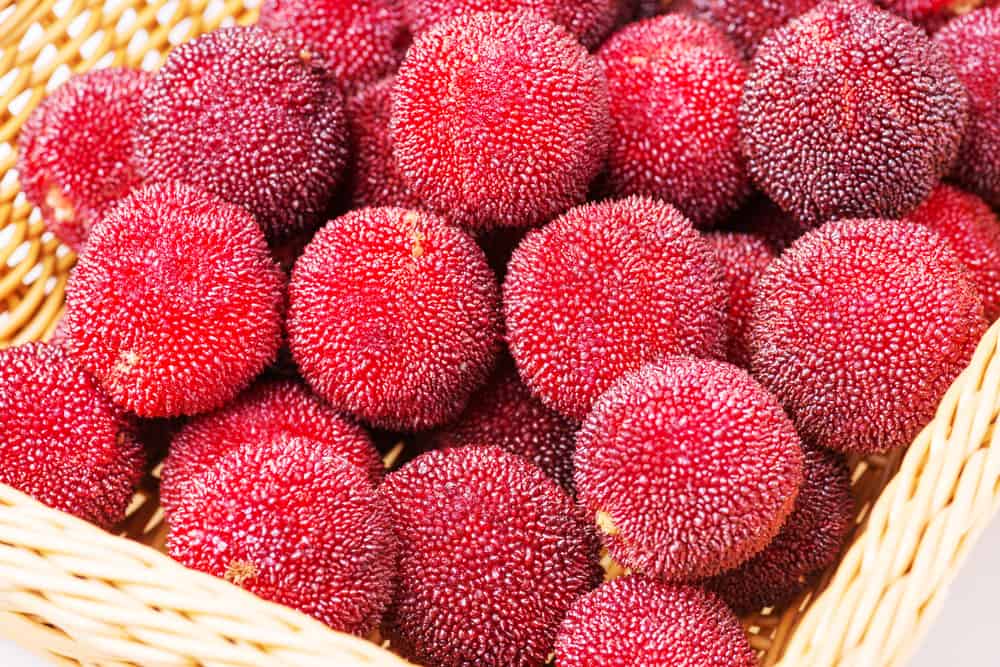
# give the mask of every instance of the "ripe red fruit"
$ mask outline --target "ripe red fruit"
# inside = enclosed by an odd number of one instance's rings
[[[969,93],[969,120],[957,161],[951,174],[961,185],[982,197],[993,207],[1000,207],[1000,8],[978,10],[952,21],[935,36],[935,40],[942,48],[958,72],[958,77]]]
[[[585,200],[589,181],[597,174],[606,153],[609,124],[606,83],[598,65],[565,29],[525,12],[467,14],[435,26],[416,39],[398,72],[390,127],[399,171],[412,190],[432,208],[467,227],[528,226],[542,222]]]
[[[792,509],[803,475],[803,456],[798,435],[776,399],[743,370],[723,362],[672,356],[626,376],[599,399],[577,435],[574,478],[579,500],[596,518],[610,555],[623,566],[663,580],[693,581],[731,569],[763,549],[775,536]]]
[[[923,26],[930,31],[935,31],[953,18],[967,13],[980,6],[995,6],[997,0],[877,0],[879,4],[904,17],[913,22]]]
[[[265,0],[261,6],[258,24],[261,28],[275,32],[317,56],[346,92],[354,92],[394,71],[402,59],[409,37],[400,0]]]
[[[542,667],[552,650],[557,628],[570,604],[599,581],[601,572],[597,559],[597,540],[563,490],[538,469],[521,458],[496,447],[465,447],[427,452],[387,477],[378,491],[386,501],[400,549],[397,590],[384,625],[393,646],[413,661],[445,667],[462,665]]]
[[[650,199],[632,197],[623,200],[590,204],[573,209],[546,226],[527,235],[512,257],[504,287],[504,306],[510,349],[525,383],[544,403],[577,420],[586,416],[596,398],[619,377],[665,355],[723,356],[725,345],[726,292],[722,269],[710,246],[672,205]]]
[[[259,446],[269,443],[276,445],[298,439],[313,443],[324,456],[341,458],[361,468],[375,485],[381,481],[384,468],[371,440],[361,427],[345,419],[296,381],[262,381],[220,410],[193,418],[173,439],[161,475],[160,501],[167,513],[180,504],[186,486],[206,471],[212,469],[221,457],[247,444]]]
[[[93,230],[86,250],[71,276],[66,291],[65,345],[118,405],[143,417],[179,416],[210,410],[232,399],[274,358],[280,341],[283,280],[252,217],[244,210],[185,185],[169,183],[141,187],[112,209]]]
[[[140,171],[147,181],[181,180],[249,210],[272,241],[305,228],[321,219],[340,177],[346,154],[346,131],[340,95],[329,76],[318,64],[306,59],[280,36],[250,26],[219,29],[175,48],[157,73],[145,97],[142,118],[138,128],[137,148]]]
[[[693,0],[693,15],[708,22],[726,34],[746,58],[752,58],[759,44],[770,31],[785,24],[790,20],[814,8],[821,0]]]
[[[364,635],[377,626],[391,597],[397,550],[386,508],[362,470],[341,458],[328,456],[318,443],[297,439],[285,442],[252,443],[226,454],[188,486],[168,518],[170,529],[167,545],[170,555],[186,566],[223,578],[266,599],[298,609],[340,631]]]
[[[467,233],[432,214],[397,208],[374,208],[354,211],[328,223],[315,237],[295,266],[289,289],[290,306],[288,324],[291,351],[302,373],[314,390],[334,407],[385,429],[416,430],[443,424],[459,416],[472,392],[485,381],[495,361],[500,335],[498,286],[481,250]]]
[[[747,70],[728,40],[711,26],[680,15],[669,15],[628,25],[608,40],[597,53],[608,81],[612,130],[606,177],[610,192],[617,196],[635,194],[653,196],[672,203],[699,226],[711,226],[736,208],[750,194],[750,183],[740,151],[737,111]]]
[[[3,425],[3,436],[0,440],[0,483],[9,485],[50,506],[109,529],[123,518],[134,490],[144,472],[144,454],[124,414],[114,406],[94,380],[73,362],[59,346],[32,343],[0,351],[0,421]]]
[[[737,617],[716,595],[695,587],[660,583],[641,576],[625,576],[604,584],[594,591],[578,599],[570,609],[560,628],[556,646],[556,659],[559,667],[594,667],[598,665],[645,665],[754,667],[758,664]]]
[[[993,322],[1000,314],[1000,221],[990,208],[981,198],[948,185],[941,184],[935,189],[927,200],[907,216],[906,220],[926,226],[939,234],[949,245],[969,272],[969,276],[984,303],[984,313],[988,321]]]
[[[761,552],[735,569],[708,580],[705,585],[717,594],[739,614],[760,610],[767,606],[783,605],[804,589],[810,578],[836,561],[853,522],[853,500],[850,487],[850,472],[841,455],[815,446],[804,448],[804,479],[794,508],[776,538]]]
[[[374,206],[396,206],[404,208],[422,208],[422,203],[406,184],[398,172],[389,128],[393,89],[395,85],[395,77],[389,77],[367,88],[350,99],[347,106],[347,115],[352,146],[352,165],[350,183],[350,202],[352,209]]]
[[[932,415],[946,389],[967,364],[985,328],[982,303],[959,258],[936,233],[913,223],[883,220],[832,221],[802,237],[769,266],[759,281],[750,326],[752,364],[756,377],[780,399],[805,440],[840,451],[880,452],[909,443]]]
[[[919,28],[862,0],[830,0],[769,34],[757,51],[739,111],[743,146],[753,178],[772,200],[803,223],[813,225],[835,218],[858,217],[900,217],[916,207],[951,166],[957,154],[967,112],[966,93],[943,52]]]
[[[511,361],[504,357],[489,382],[472,396],[466,409],[456,421],[427,435],[425,444],[435,448],[494,445],[520,456],[536,465],[568,491],[572,490],[572,456],[577,425],[546,406],[533,396],[521,381]]]
[[[458,16],[479,12],[504,12],[529,11],[540,17],[565,28],[586,47],[592,49],[599,45],[615,26],[621,10],[620,5],[626,0],[575,0],[571,3],[560,0],[402,0],[408,23],[416,36],[440,23]]]
[[[747,233],[725,231],[708,234],[706,238],[713,247],[723,269],[728,289],[729,301],[727,320],[727,360],[736,365],[747,368],[751,365],[747,331],[752,305],[752,297],[761,274],[774,258],[776,254],[763,238]]]
[[[731,219],[730,226],[737,231],[749,233],[762,238],[771,250],[776,254],[780,254],[811,227],[797,221],[764,196],[760,195],[754,199]]]
[[[18,175],[24,192],[30,202],[39,207],[48,229],[75,251],[82,248],[92,226],[105,209],[139,183],[133,156],[132,132],[140,113],[142,94],[150,79],[149,73],[123,68],[108,68],[75,75],[57,89],[34,110],[23,127],[19,139]]]

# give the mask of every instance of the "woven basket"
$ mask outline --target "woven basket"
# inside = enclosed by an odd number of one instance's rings
[[[335,632],[297,612],[264,601],[224,581],[186,569],[162,554],[165,534],[153,475],[140,490],[116,536],[44,506],[0,484],[0,632],[63,665],[324,665],[408,665],[374,643]],[[933,419],[906,452],[851,460],[858,515],[852,545],[842,560],[787,609],[765,610],[743,620],[763,666],[894,665],[904,663],[939,608],[948,585],[997,507],[1000,452],[993,423],[1000,408],[1000,355],[997,351],[1000,323],[987,332],[970,365],[949,390]],[[0,347],[49,337],[61,313],[65,282],[76,257],[45,232],[39,217],[20,195],[13,167],[18,129],[47,92],[73,72],[113,64],[157,68],[170,47],[226,23],[252,24],[257,13],[240,0],[119,0],[0,0]]]

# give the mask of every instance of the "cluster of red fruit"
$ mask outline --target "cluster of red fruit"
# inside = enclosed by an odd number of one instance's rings
[[[174,558],[356,634],[380,627],[398,652],[429,665],[542,665],[554,651],[559,665],[678,664],[751,665],[756,659],[733,613],[786,602],[838,556],[853,518],[845,454],[882,452],[906,444],[922,428],[1000,307],[1000,105],[1000,9],[982,8],[952,20],[955,2],[888,2],[903,17],[860,0],[694,0],[683,12],[636,21],[636,0],[266,0],[258,27],[224,28],[177,47],[156,74],[111,68],[73,77],[34,111],[21,136],[19,178],[52,231],[80,252],[55,340],[0,352],[0,480],[106,528],[120,520],[153,452],[145,432],[170,431],[160,491]],[[401,432],[419,456],[386,475],[370,428]],[[633,574],[600,587],[600,547]]]

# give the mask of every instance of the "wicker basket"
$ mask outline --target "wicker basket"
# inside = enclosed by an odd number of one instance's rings
[[[374,643],[333,632],[299,613],[261,600],[223,581],[186,569],[162,554],[165,532],[158,506],[155,478],[151,475],[136,497],[118,537],[44,506],[0,484],[0,632],[64,665],[408,665]],[[859,514],[852,545],[840,563],[786,610],[765,610],[744,620],[764,666],[902,665],[937,612],[948,585],[997,507],[1000,452],[993,423],[1000,408],[1000,354],[996,353],[1000,323],[987,332],[970,365],[947,393],[934,419],[905,453],[851,460]],[[72,72],[115,64],[156,68],[170,47],[229,21],[244,24],[255,21],[255,11],[240,0],[116,0],[0,0],[0,347],[49,337],[61,313],[66,277],[76,258],[44,231],[39,217],[22,198],[13,170],[18,129],[45,94]]]

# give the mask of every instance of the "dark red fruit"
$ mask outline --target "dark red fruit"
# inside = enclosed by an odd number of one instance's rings
[[[915,23],[919,24],[932,31],[936,30],[955,17],[963,15],[980,6],[996,6],[996,0],[878,0],[878,4],[883,6]]]
[[[435,26],[416,39],[399,70],[393,101],[391,131],[399,172],[413,191],[432,208],[467,227],[528,226],[543,222],[585,199],[589,182],[598,172],[606,154],[609,124],[606,83],[598,65],[568,32],[556,25],[525,12],[467,14]]]
[[[784,25],[790,20],[814,8],[821,0],[692,0],[693,15],[708,22],[725,33],[748,59],[752,58],[758,46],[764,37],[774,29]]]
[[[812,577],[836,561],[853,522],[854,505],[850,487],[850,472],[841,455],[818,447],[804,447],[804,479],[794,508],[777,537],[761,552],[735,569],[705,582],[707,587],[718,594],[738,613],[742,614],[760,610],[768,606],[783,605],[804,589]]]
[[[510,349],[525,383],[544,403],[577,420],[586,416],[596,398],[619,377],[665,355],[723,356],[725,345],[726,292],[722,269],[709,244],[693,229],[690,222],[669,204],[645,198],[633,197],[577,207],[541,229],[530,232],[513,254],[504,286],[504,306]]]
[[[1000,207],[1000,8],[978,10],[951,22],[935,36],[935,40],[942,48],[958,72],[958,77],[969,93],[969,120],[957,161],[951,174],[961,185],[982,197],[993,207]]]
[[[261,6],[258,26],[273,31],[316,55],[334,76],[345,91],[353,92],[394,72],[402,58],[409,38],[400,0],[265,0]]]
[[[757,51],[739,111],[743,147],[753,179],[776,204],[810,226],[838,217],[899,217],[911,211],[929,194],[939,178],[949,170],[958,152],[967,113],[966,94],[946,56],[919,28],[862,0],[830,0],[769,34]]]
[[[523,385],[511,361],[504,357],[491,380],[470,399],[468,407],[456,421],[427,435],[425,445],[437,448],[494,445],[521,456],[539,467],[568,491],[572,490],[572,456],[577,425],[544,405]]]
[[[938,233],[949,244],[965,267],[984,304],[984,313],[989,323],[1000,317],[1000,219],[981,198],[948,185],[941,184],[933,191],[930,197],[905,219],[926,226]]]
[[[168,513],[181,502],[185,488],[206,471],[212,469],[220,458],[244,445],[263,446],[267,444],[277,446],[297,440],[304,440],[315,445],[324,456],[341,458],[361,468],[375,484],[382,480],[383,466],[370,438],[362,428],[342,417],[299,383],[285,380],[261,382],[221,409],[192,419],[173,439],[163,470],[160,496],[161,504]]]
[[[495,278],[479,248],[468,234],[433,214],[397,208],[373,208],[354,211],[325,225],[317,234],[295,267],[290,287],[289,334],[292,353],[304,377],[316,391],[336,409],[350,413],[377,426],[395,430],[415,430],[438,426],[459,416],[473,391],[485,381],[495,362],[500,333],[498,289]]]
[[[142,95],[151,78],[148,73],[124,68],[108,68],[75,75],[57,89],[34,110],[22,129],[19,139],[18,175],[24,192],[29,201],[40,208],[47,228],[74,250],[82,249],[92,226],[106,208],[125,195],[140,181],[134,160],[132,134],[140,114]]]
[[[635,194],[653,196],[672,203],[699,226],[711,226],[733,210],[750,194],[750,183],[740,151],[737,111],[747,70],[730,43],[714,28],[681,15],[669,15],[632,24],[612,36],[597,53],[608,81],[612,129],[606,177],[610,193],[616,196]]]
[[[880,452],[909,443],[932,415],[946,389],[967,364],[985,328],[982,303],[967,272],[944,239],[921,225],[885,220],[850,220],[831,222],[803,236],[767,268],[759,282],[749,329],[754,375],[779,398],[805,440],[840,451]]]
[[[731,610],[715,595],[695,587],[665,584],[641,576],[629,576],[619,578],[578,599],[570,609],[560,628],[556,646],[556,659],[559,667],[584,667],[636,665],[745,667],[756,667],[757,661],[739,622]]]
[[[107,214],[93,230],[88,244],[67,285],[64,343],[81,364],[96,377],[112,399],[126,409],[144,417],[176,416],[208,411],[230,400],[273,360],[279,344],[283,277],[269,253],[263,236],[247,211],[184,185],[169,183],[140,187]]]
[[[535,466],[497,447],[465,447],[428,452],[388,476],[378,491],[387,502],[400,549],[397,590],[384,627],[394,647],[412,660],[441,667],[476,665],[483,667],[542,667],[552,650],[558,626],[571,603],[600,580],[596,538],[563,490]]]
[[[289,42],[267,31],[250,27],[222,28],[179,46],[171,52],[146,93],[137,142],[140,171],[147,181],[179,180],[204,189],[251,212],[270,239],[285,236],[319,221],[337,186],[346,156],[346,131],[340,94],[323,68],[296,51]]]
[[[396,206],[404,208],[421,208],[421,201],[410,189],[398,173],[389,128],[393,89],[396,78],[390,77],[370,86],[349,100],[347,107],[347,115],[352,146],[353,162],[350,183],[350,201],[352,209],[373,206]]]
[[[793,507],[803,476],[803,456],[798,435],[776,399],[743,370],[723,362],[672,356],[625,377],[599,399],[578,434],[573,476],[580,501],[596,520],[610,554],[620,565],[663,580],[692,581],[731,569],[763,549],[777,534]]]
[[[221,577],[266,599],[303,611],[339,631],[364,635],[377,626],[391,597],[397,550],[386,508],[362,470],[344,459],[326,454],[319,443],[299,439],[283,442],[252,443],[224,455],[190,485],[168,518],[170,529],[167,545],[170,555],[188,567]]]
[[[134,490],[144,472],[144,454],[124,414],[114,406],[94,380],[73,362],[59,346],[32,343],[0,351],[0,422],[3,426],[3,436],[0,440],[0,483],[9,485],[50,506],[109,529],[123,518]]]
[[[562,0],[402,0],[410,28],[418,35],[438,24],[458,16],[480,12],[505,12],[528,11],[568,30],[587,48],[595,48],[612,31],[621,12],[621,4],[627,0],[576,0],[569,2]]]
[[[797,239],[812,227],[797,221],[764,196],[760,195],[753,198],[751,202],[730,219],[728,226],[737,231],[749,233],[762,238],[771,250],[776,254],[780,254]]]
[[[746,233],[725,231],[708,234],[706,238],[713,247],[723,269],[728,289],[729,301],[727,321],[727,361],[747,369],[750,365],[750,356],[747,332],[753,297],[757,283],[763,271],[775,257],[775,253],[763,238]]]

